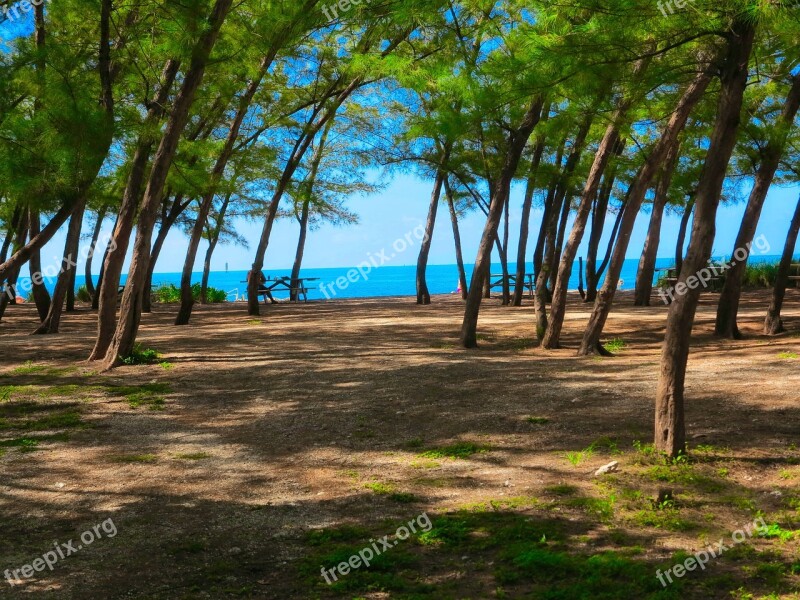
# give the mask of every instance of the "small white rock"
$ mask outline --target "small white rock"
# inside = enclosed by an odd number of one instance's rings
[[[595,476],[599,476],[605,474],[617,472],[619,463],[617,461],[613,461],[608,464],[601,467],[594,473]]]

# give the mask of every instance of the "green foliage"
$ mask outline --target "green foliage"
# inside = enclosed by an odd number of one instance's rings
[[[152,294],[154,302],[161,303],[179,303],[181,300],[181,291],[179,287],[171,283],[159,285],[153,289]],[[207,288],[207,302],[212,303],[223,303],[227,301],[227,294],[224,290],[220,290],[212,287]],[[196,283],[191,286],[193,300],[198,303],[201,299],[201,284]]]
[[[418,455],[422,458],[431,459],[442,459],[446,458],[457,459],[466,459],[475,454],[484,453],[488,451],[488,447],[483,446],[469,442],[459,442],[446,446],[430,449]]]
[[[127,365],[147,365],[159,363],[161,356],[157,351],[152,349],[142,348],[140,344],[136,344],[132,352],[129,356],[123,357],[122,362]]]
[[[84,303],[92,303],[92,297],[85,285],[78,287],[75,293],[75,297],[77,301]]]

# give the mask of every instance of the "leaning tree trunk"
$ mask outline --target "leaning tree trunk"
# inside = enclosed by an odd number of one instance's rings
[[[530,227],[530,218],[536,185],[536,177],[545,147],[544,136],[539,136],[532,158],[523,202],[516,265],[516,285],[511,302],[512,306],[518,307],[522,305],[522,299],[525,289],[523,284],[525,279],[527,247]],[[549,104],[543,111],[543,121],[549,113]]]
[[[489,207],[489,213],[483,232],[470,284],[461,332],[461,341],[465,348],[477,348],[477,326],[484,285],[490,274],[492,246],[495,240],[513,179],[523,152],[529,138],[540,119],[544,103],[540,97],[531,103],[518,128],[510,133],[508,143],[508,149],[502,171]]]
[[[16,286],[20,270],[23,265],[17,265],[8,271],[6,278],[0,277],[0,282],[5,281],[5,286],[4,293],[0,294],[0,321],[2,321],[9,302],[16,302]],[[24,246],[27,238],[28,230],[28,215],[25,211],[18,220],[13,247],[15,253]]]
[[[537,279],[542,267],[544,260],[545,246],[557,191],[559,186],[559,174],[562,168],[562,156],[565,143],[563,139],[557,152],[555,160],[553,164],[554,170],[544,202],[543,213],[533,257],[534,280]]]
[[[92,271],[93,258],[100,235],[105,214],[107,209],[105,207],[98,212],[97,219],[92,233],[92,237],[85,264],[85,285],[88,293],[93,299],[96,293],[96,290],[93,282]]]
[[[717,310],[715,329],[717,335],[730,339],[742,339],[737,323],[738,312],[741,295],[742,280],[745,272],[751,248],[767,195],[786,147],[787,139],[800,106],[800,73],[794,77],[793,83],[777,125],[778,132],[764,150],[762,163],[756,175],[755,180],[732,254],[733,257],[743,249],[748,249],[746,258],[732,260],[726,275]]]
[[[34,332],[34,334],[55,334],[59,333],[60,320],[69,288],[73,281],[71,276],[76,269],[85,204],[85,201],[78,205],[70,220],[65,245],[62,268],[59,274],[48,313],[46,317],[38,328]]]
[[[232,0],[216,0],[206,27],[192,52],[191,65],[185,74],[182,87],[175,101],[158,149],[154,157],[147,188],[145,192],[137,225],[137,231],[131,263],[121,305],[118,324],[103,361],[103,369],[110,369],[117,365],[133,351],[141,316],[142,295],[149,259],[153,226],[156,219],[156,213],[181,135],[187,123],[196,92],[202,81],[211,52],[215,45],[222,25],[232,4]]]
[[[444,184],[444,180],[447,176],[445,171],[450,151],[449,144],[443,150],[442,160],[436,174],[428,211],[424,236],[421,242],[416,271],[416,281],[417,305],[429,305],[431,300],[426,278],[426,273],[428,261],[442,189]]]
[[[676,241],[675,260],[675,269],[676,273],[680,272],[682,268],[684,257],[684,249],[686,242],[686,237],[688,233],[688,226],[692,216],[695,206],[695,199],[694,197],[687,203],[682,216]]]
[[[785,331],[781,315],[782,308],[795,249],[800,231],[800,200],[799,200],[793,217],[791,221],[773,292],[764,327],[764,334],[769,335],[776,335]]]
[[[444,184],[451,220],[459,279],[459,286],[462,300],[466,300],[468,294],[466,274],[463,257],[458,219],[452,192],[447,178],[445,178]]]
[[[180,216],[188,207],[192,203],[192,199],[183,204],[183,194],[178,194],[173,200],[169,212],[162,214],[162,220],[151,251],[142,299],[142,312],[149,313],[152,311],[152,290],[153,278],[156,266],[165,242],[172,228],[175,224]]]
[[[42,273],[42,267],[40,250],[36,249],[31,255],[30,263],[30,272],[33,296],[40,322],[45,320],[50,309],[51,303],[51,297],[45,285]],[[30,237],[32,238],[39,234],[40,228],[40,219],[38,211],[31,209],[29,211],[29,221]]]
[[[619,130],[618,125],[624,114],[624,110],[618,110],[614,120],[608,128],[599,146],[585,186],[570,235],[562,254],[557,273],[556,283],[554,287],[549,321],[542,343],[543,348],[555,349],[560,347],[560,336],[566,309],[566,302],[569,281],[577,251],[585,230],[591,204],[597,193],[602,175],[619,140]]]
[[[597,262],[600,242],[603,234],[611,195],[616,177],[616,169],[613,169],[604,180],[593,209],[591,223],[592,224],[587,251],[587,258],[585,270],[586,286],[585,302],[593,302],[596,298],[600,274],[598,273]]]
[[[309,218],[310,198],[306,198],[303,202],[299,222],[300,230],[296,252],[291,274],[291,284],[290,299],[298,302],[299,298],[298,286],[299,288],[299,278],[301,270],[307,236]]]
[[[116,325],[118,299],[122,268],[126,257],[135,220],[142,187],[146,177],[146,171],[154,142],[152,136],[161,118],[180,65],[179,61],[170,59],[166,62],[162,72],[159,91],[151,103],[142,127],[143,132],[138,139],[120,209],[102,268],[102,278],[96,298],[98,310],[98,327],[95,346],[89,358],[90,362],[104,358],[113,337]]]
[[[679,135],[683,130],[693,109],[703,96],[711,80],[711,76],[702,63],[700,75],[687,87],[659,140],[645,163],[641,168],[629,189],[621,223],[620,232],[603,286],[599,293],[591,316],[587,325],[578,355],[587,355],[592,353],[607,354],[600,344],[600,339],[612,305],[637,217],[652,182],[665,158],[679,147]]]
[[[548,282],[548,287],[551,291],[555,288],[557,277],[557,270],[555,267],[560,263],[562,254],[564,247],[564,241],[567,227],[572,207],[572,196],[568,195],[562,207],[557,234],[555,239],[554,250],[550,275]]]
[[[711,256],[715,235],[715,220],[728,165],[735,145],[740,123],[744,92],[748,81],[748,66],[755,34],[755,24],[748,15],[735,21],[729,33],[727,55],[720,69],[721,87],[716,122],[710,140],[708,152],[696,195],[696,210],[689,249],[680,272],[678,286],[687,286],[686,294],[677,294],[669,309],[655,407],[655,449],[671,457],[676,457],[686,452],[686,439],[684,409],[685,378],[692,332],[700,291],[697,285],[688,286],[687,281],[691,276],[696,284],[696,274],[705,268]]]
[[[680,156],[680,144],[674,146],[670,156],[665,161],[665,167],[661,174],[656,188],[650,222],[644,248],[638,265],[635,289],[635,306],[650,306],[658,252],[660,244],[664,212],[669,199],[669,191],[674,173]]]

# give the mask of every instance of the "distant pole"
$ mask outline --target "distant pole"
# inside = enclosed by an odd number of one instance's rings
[[[225,266],[225,270],[227,274],[228,271],[228,264],[226,261]]]

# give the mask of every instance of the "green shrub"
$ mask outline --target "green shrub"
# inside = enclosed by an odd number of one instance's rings
[[[153,301],[157,303],[176,303],[180,302],[181,294],[180,288],[174,284],[169,283],[167,284],[162,284],[155,288],[152,293]],[[207,290],[207,301],[210,303],[224,303],[227,299],[227,293],[223,290],[210,287]],[[198,283],[192,284],[192,297],[195,302],[200,302],[201,285]]]
[[[92,303],[92,297],[85,285],[79,287],[76,291],[75,296],[76,300],[83,303]]]
[[[743,277],[742,284],[744,288],[772,288],[776,282],[779,263],[757,263],[755,264],[748,264]]]

